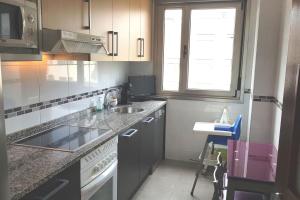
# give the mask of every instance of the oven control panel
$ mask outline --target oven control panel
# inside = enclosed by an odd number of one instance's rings
[[[81,159],[81,187],[83,187],[102,173],[110,166],[115,162],[117,161],[117,157],[118,137],[116,137],[112,139],[103,144],[99,147]]]

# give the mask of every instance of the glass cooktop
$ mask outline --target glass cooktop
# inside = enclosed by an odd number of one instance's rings
[[[92,141],[101,136],[109,131],[109,129],[99,129],[83,127],[79,127],[67,125],[62,125],[33,136],[24,139],[17,142],[15,144],[23,145],[41,147],[47,148],[58,149],[68,151],[73,151]]]

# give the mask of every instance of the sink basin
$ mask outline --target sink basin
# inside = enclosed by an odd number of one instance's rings
[[[142,112],[145,110],[141,108],[137,108],[130,106],[123,106],[121,107],[116,107],[111,109],[112,112],[114,112],[126,114],[130,114],[135,113]]]

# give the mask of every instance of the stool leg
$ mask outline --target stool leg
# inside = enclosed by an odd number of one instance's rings
[[[191,196],[193,196],[195,187],[200,174],[203,168],[203,162],[207,151],[208,145],[208,135],[203,149],[203,150],[201,154],[200,160],[200,164],[199,168],[196,173],[194,182],[192,187],[191,194],[190,192]]]

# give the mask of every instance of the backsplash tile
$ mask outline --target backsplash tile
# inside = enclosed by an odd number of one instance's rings
[[[41,120],[39,121],[42,123],[44,123],[48,121],[54,120],[54,119],[62,117],[69,114],[69,112],[68,105],[66,104],[62,105],[52,106],[50,107],[40,111]]]
[[[89,108],[96,96],[103,94],[107,88],[116,87],[126,82],[128,75],[129,64],[125,62],[114,63],[110,62],[71,61],[63,61],[47,60],[45,55],[43,61],[25,62],[2,62],[3,84],[3,88],[5,111],[6,133],[9,134],[41,124]]]
[[[90,77],[90,71],[89,73],[90,68],[89,64],[84,63],[82,62],[78,62],[77,65],[71,64],[73,65],[68,65],[69,86],[69,90],[68,95],[69,96],[73,94],[81,94],[85,92],[89,91]]]
[[[40,102],[48,101],[50,100],[68,96],[68,65],[66,64],[61,64],[55,65],[51,64],[49,65],[40,67],[39,79],[40,91]]]
[[[6,130],[6,134],[10,134],[20,130],[28,128],[34,126],[39,125],[41,120],[40,117],[40,111],[35,111],[37,112],[33,112],[26,114],[25,114],[7,119],[5,121]]]
[[[5,110],[19,107],[23,105],[27,105],[39,102],[39,89],[38,74],[39,66],[31,65],[27,66],[17,65],[12,66],[8,65],[2,65],[3,83],[3,93],[7,95],[4,96],[4,108]]]
[[[253,97],[253,101],[258,102],[266,102],[273,103],[280,109],[282,109],[283,103],[282,103],[276,98],[272,96],[259,96],[256,95]]]

